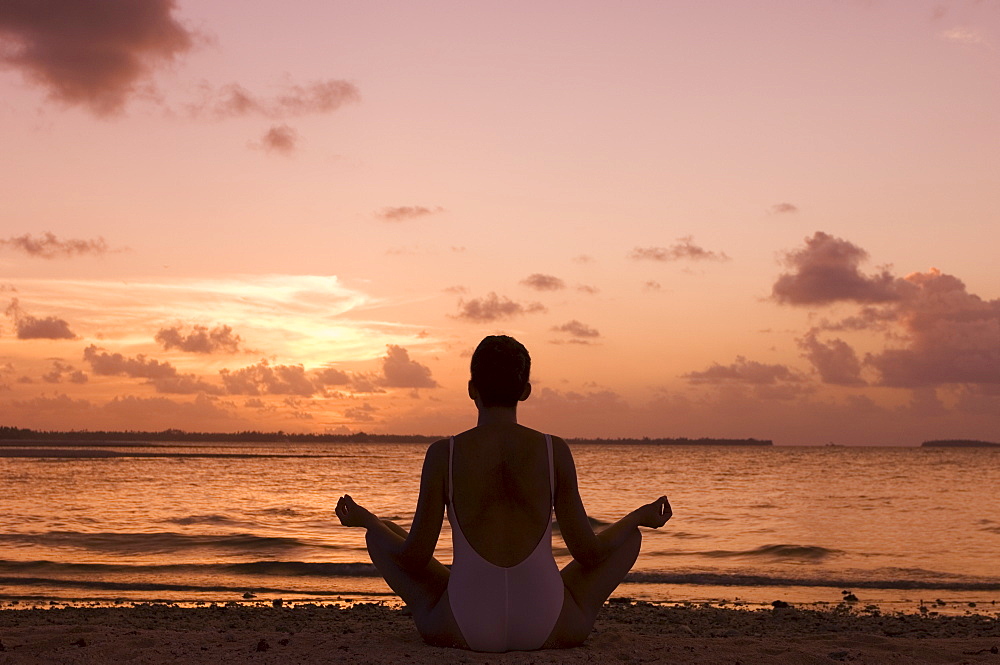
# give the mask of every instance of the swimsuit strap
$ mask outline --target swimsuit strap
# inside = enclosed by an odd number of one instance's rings
[[[549,472],[550,494],[550,502],[554,507],[555,491],[554,469],[553,458],[553,451],[551,435],[549,434],[545,434],[545,438],[547,447]]]
[[[449,443],[449,452],[448,475],[448,502],[453,505],[453,489],[454,485],[453,478],[453,460],[454,436],[451,436]]]

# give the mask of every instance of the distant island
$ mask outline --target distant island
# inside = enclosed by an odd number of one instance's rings
[[[85,430],[63,431],[39,431],[23,428],[0,426],[0,441],[27,441],[57,443],[68,445],[75,443],[93,444],[103,442],[221,442],[244,443],[430,443],[448,437],[411,434],[377,434],[361,432],[345,434],[244,431],[228,433],[212,432],[188,432],[177,429],[169,429],[161,431],[93,431]],[[572,444],[671,445],[753,446],[773,446],[772,440],[745,439],[687,438],[644,438],[567,438],[567,442]]]
[[[954,440],[932,440],[923,442],[920,447],[945,447],[949,448],[956,447],[1000,447],[1000,443],[990,442],[978,440],[956,439]]]

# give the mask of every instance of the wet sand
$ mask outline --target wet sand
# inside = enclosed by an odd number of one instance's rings
[[[405,611],[367,603],[350,607],[306,605],[280,607],[243,605],[185,608],[168,605],[143,605],[132,607],[0,609],[0,663],[300,663],[669,663],[782,664],[837,663],[1000,663],[1000,620],[995,613],[954,616],[888,615],[854,610],[766,609],[753,611],[701,606],[654,606],[645,604],[615,603],[605,607],[589,640],[577,649],[487,654],[425,646]]]

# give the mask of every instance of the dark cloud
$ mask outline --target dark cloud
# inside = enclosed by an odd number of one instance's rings
[[[210,330],[206,326],[196,325],[185,335],[180,325],[161,329],[155,334],[155,340],[161,344],[165,350],[176,349],[188,352],[207,354],[220,352],[227,353],[237,353],[243,340],[239,335],[235,334],[229,325],[219,325]]]
[[[827,342],[820,341],[817,337],[815,331],[811,331],[797,342],[804,351],[803,355],[813,366],[824,383],[839,385],[862,385],[866,382],[860,377],[861,363],[854,349],[841,339],[834,339]]]
[[[897,314],[894,308],[888,307],[864,306],[857,314],[846,317],[838,321],[831,322],[824,319],[816,328],[827,331],[887,330],[890,324],[896,322]]]
[[[404,221],[439,213],[444,211],[443,207],[407,206],[399,206],[397,207],[386,207],[376,212],[376,216],[385,221],[394,222]]]
[[[220,374],[226,390],[229,394],[246,395],[259,395],[266,394],[310,396],[318,392],[317,387],[309,377],[302,365],[271,365],[266,359],[260,362],[237,370],[221,369]]]
[[[80,384],[88,382],[88,377],[84,372],[77,370],[71,365],[59,359],[52,359],[52,369],[47,373],[42,376],[42,380],[49,383],[60,383],[64,376],[70,383]]]
[[[476,322],[490,322],[529,313],[543,312],[547,310],[539,303],[522,304],[511,300],[505,296],[499,296],[494,292],[490,292],[487,296],[466,301],[460,300],[458,318]]]
[[[101,376],[123,376],[131,378],[143,378],[159,392],[163,393],[186,394],[204,393],[211,394],[221,394],[219,387],[206,382],[192,374],[181,374],[169,363],[150,358],[140,354],[133,358],[127,357],[119,353],[110,353],[94,344],[84,349],[84,359],[90,366],[93,374]]]
[[[798,207],[793,204],[785,202],[782,202],[771,205],[768,210],[769,214],[781,214],[794,213],[798,211]]]
[[[358,406],[346,408],[343,413],[343,417],[348,420],[354,422],[371,422],[375,420],[373,413],[378,409],[368,403],[364,403]]]
[[[93,239],[67,239],[61,240],[51,232],[46,232],[37,237],[27,234],[0,240],[0,247],[22,252],[34,257],[49,259],[62,258],[68,258],[84,255],[102,255],[109,251],[106,241],[100,237]]]
[[[0,8],[0,64],[19,70],[26,79],[45,88],[51,98],[69,105],[83,105],[100,116],[121,112],[129,97],[137,93],[152,70],[190,49],[193,43],[193,34],[173,17],[176,3],[172,0],[4,0]]]
[[[293,153],[297,148],[298,134],[295,129],[286,124],[273,126],[265,133],[260,142],[260,147],[266,151],[280,154],[289,155]]]
[[[346,385],[351,382],[351,378],[348,373],[330,367],[315,371],[314,376],[314,381],[321,385]]]
[[[27,314],[21,309],[18,299],[14,297],[4,313],[13,319],[17,338],[22,340],[39,339],[76,339],[76,335],[70,330],[69,325],[66,321],[54,316],[39,318]]]
[[[382,359],[383,383],[386,387],[413,388],[431,388],[438,387],[437,382],[433,379],[429,368],[409,358],[408,352],[405,348],[394,345],[387,345],[387,355]]]
[[[878,371],[881,385],[912,388],[953,383],[1000,385],[1000,299],[986,300],[967,292],[965,284],[956,277],[932,269],[925,273],[914,273],[901,280],[906,288],[900,290],[906,297],[886,308],[893,313],[906,336],[904,346],[865,356],[865,363]]]
[[[360,101],[360,93],[354,84],[341,80],[325,80],[304,85],[294,84],[286,85],[280,93],[269,98],[255,94],[238,84],[231,84],[217,88],[207,85],[202,86],[202,99],[189,107],[190,114],[197,117],[204,116],[222,119],[252,115],[278,120],[310,114],[331,113],[345,104]]]
[[[565,288],[565,282],[560,278],[550,275],[535,273],[522,280],[521,283],[533,289],[541,291],[547,291],[560,290]]]
[[[682,260],[701,260],[724,261],[731,260],[726,254],[707,250],[694,244],[692,236],[678,238],[678,242],[668,248],[660,247],[636,248],[630,253],[629,257],[636,260],[651,260],[664,262]]]
[[[900,289],[896,279],[886,270],[870,276],[862,275],[858,266],[869,257],[866,251],[848,241],[818,231],[811,237],[805,239],[806,247],[785,254],[784,262],[792,271],[779,276],[772,289],[772,296],[780,303],[796,305],[821,305],[841,301],[851,301],[859,303],[881,303],[900,299]]]
[[[759,385],[772,385],[778,382],[800,382],[802,378],[787,366],[778,364],[766,364],[755,361],[748,361],[744,356],[737,356],[735,362],[725,366],[715,363],[706,370],[686,373],[681,376],[694,383],[707,383],[712,384],[730,382]]]
[[[594,339],[600,337],[600,332],[596,329],[588,326],[577,320],[572,320],[564,324],[552,328],[553,331],[566,333],[575,338],[590,339]]]
[[[593,295],[599,293],[600,290],[596,287],[590,285],[580,284],[575,289],[581,292]]]

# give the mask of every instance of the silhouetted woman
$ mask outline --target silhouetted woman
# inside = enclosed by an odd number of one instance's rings
[[[343,525],[367,528],[367,551],[380,574],[407,605],[424,640],[431,644],[495,652],[581,645],[591,631],[598,611],[634,564],[641,547],[640,526],[660,528],[672,515],[666,496],[633,511],[597,535],[593,532],[579,494],[575,465],[569,448],[563,440],[517,424],[516,405],[530,396],[530,357],[524,346],[509,336],[488,336],[479,344],[472,358],[469,392],[479,411],[477,427],[430,446],[424,459],[419,496],[410,533],[390,521],[380,519],[345,495],[338,501],[336,513]],[[450,570],[433,557],[446,507],[453,532],[453,564]],[[556,567],[551,548],[552,507],[573,560],[561,571]]]

